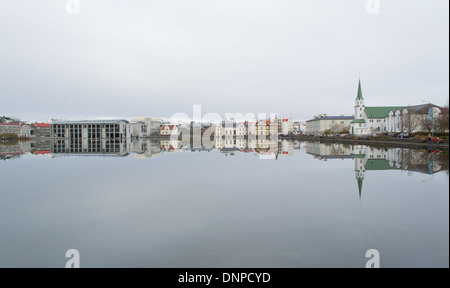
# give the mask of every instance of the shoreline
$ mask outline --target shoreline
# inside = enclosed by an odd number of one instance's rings
[[[443,150],[448,153],[449,149],[449,144],[447,139],[445,142],[438,144],[431,144],[427,143],[415,138],[406,138],[402,139],[388,138],[369,138],[365,139],[361,138],[328,137],[299,136],[281,136],[278,138],[283,140],[304,141],[313,142],[328,143],[332,143],[354,145],[364,145],[376,147],[401,148],[426,149],[436,149]]]
[[[305,141],[306,142],[316,142],[334,144],[363,145],[376,147],[397,148],[427,149],[429,150],[438,149],[449,153],[449,141],[447,140],[439,144],[430,144],[419,139],[415,138],[406,138],[402,139],[390,138],[357,138],[335,137],[321,137],[298,135],[286,136],[279,135],[277,140]],[[19,142],[37,142],[57,140],[65,140],[65,138],[41,137],[32,137],[34,138],[19,139],[21,138],[15,140]],[[171,140],[171,135],[157,135],[149,137],[143,137],[139,139],[147,140]]]

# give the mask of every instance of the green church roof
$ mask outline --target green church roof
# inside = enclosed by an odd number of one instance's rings
[[[353,158],[365,158],[365,154],[353,154],[353,156],[352,154]]]
[[[365,123],[365,120],[363,119],[355,119],[351,122],[349,123]]]
[[[366,107],[365,109],[365,113],[368,119],[369,118],[386,118],[389,114],[389,112],[393,110],[402,109],[407,108],[403,106],[393,106],[391,107]]]
[[[388,164],[390,163],[384,159],[368,159],[365,165],[365,169],[368,170],[386,170],[397,169],[392,167]]]
[[[363,100],[361,85],[361,82],[359,78],[358,90],[357,99],[358,100]]]

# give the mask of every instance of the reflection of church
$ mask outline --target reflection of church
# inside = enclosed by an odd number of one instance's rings
[[[417,172],[427,174],[432,174],[444,170],[448,170],[448,162],[442,161],[443,158],[436,153],[429,153],[424,150],[413,150],[401,148],[377,148],[359,145],[349,146],[350,145],[313,142],[306,142],[304,145],[307,153],[312,155],[317,159],[325,161],[329,159],[354,159],[355,165],[355,175],[357,182],[359,197],[361,197],[363,188],[363,184],[366,171],[397,170],[405,170],[413,172]]]
[[[441,171],[443,168],[436,154],[430,154],[422,150],[413,150],[401,148],[392,148],[388,149],[382,148],[376,148],[356,145],[352,147],[351,153],[355,161],[355,175],[357,180],[358,186],[359,197],[361,197],[364,177],[366,171],[397,170],[405,170],[413,172],[417,172],[427,174],[432,174]]]

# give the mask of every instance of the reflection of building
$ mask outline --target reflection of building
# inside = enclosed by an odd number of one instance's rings
[[[161,146],[159,141],[156,141],[148,139],[139,139],[138,141],[134,140],[130,145],[130,152],[133,153],[133,158],[138,159],[150,159],[155,157],[161,155]]]
[[[27,141],[25,142],[19,141],[16,143],[5,145],[0,145],[0,160],[6,160],[19,157],[23,154],[45,155],[50,153],[50,141],[41,141],[33,142]]]
[[[306,152],[321,160],[334,159],[352,159],[351,149],[348,145],[331,143],[309,142],[305,142],[305,148]]]
[[[129,149],[127,146],[127,141],[121,141],[118,139],[104,139],[98,138],[86,139],[77,138],[73,139],[57,140],[52,141],[52,147],[51,151],[53,155],[74,155],[83,156],[95,155],[99,156],[104,155],[110,155],[125,156],[129,154]]]
[[[423,150],[413,150],[402,148],[392,148],[388,149],[382,148],[376,148],[358,145],[352,147],[352,155],[355,161],[355,172],[358,185],[359,194],[361,197],[364,177],[366,171],[397,170],[404,170],[428,174],[432,174],[444,170],[448,170],[448,160],[446,166],[442,161],[438,154],[434,153],[429,153]]]
[[[300,146],[316,158],[324,161],[334,159],[354,159],[354,168],[359,194],[361,197],[365,175],[366,171],[399,170],[404,170],[427,174],[433,174],[437,172],[449,169],[448,164],[448,157],[441,155],[439,151],[429,152],[425,150],[414,150],[402,148],[378,148],[360,145],[353,145],[353,146],[336,143],[303,142]]]
[[[171,124],[165,124],[161,126],[160,134],[163,135],[177,135],[179,134],[177,125]]]
[[[180,141],[178,140],[161,140],[160,143],[161,150],[165,152],[174,152],[179,150],[180,148]]]

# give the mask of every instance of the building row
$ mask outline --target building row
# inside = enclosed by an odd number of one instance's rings
[[[14,134],[20,137],[50,137],[50,129],[51,125],[47,123],[20,124],[18,123],[0,123],[0,134]]]
[[[294,131],[294,123],[291,117],[283,117],[282,118],[268,119],[255,119],[252,121],[247,121],[238,123],[232,119],[223,121],[214,127],[214,136],[219,138],[223,137],[246,136],[256,136],[269,137],[275,135],[291,135]]]
[[[433,131],[448,132],[448,116],[449,112],[448,107],[440,107],[431,103],[418,105],[394,106],[366,106],[361,87],[361,81],[359,81],[357,94],[354,107],[354,114],[351,116],[329,116],[326,114],[315,116],[313,119],[306,121],[306,134],[310,135],[343,134],[348,134],[362,137],[390,133],[406,133],[429,132]]]

